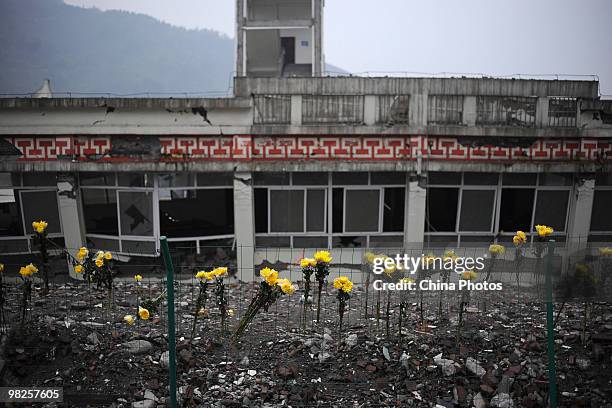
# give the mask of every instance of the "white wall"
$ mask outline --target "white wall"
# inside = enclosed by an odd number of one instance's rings
[[[311,35],[311,29],[285,29],[280,31],[280,37],[295,37],[295,64],[312,64],[312,51],[313,47]],[[302,41],[306,41],[308,45],[306,46],[302,46]]]

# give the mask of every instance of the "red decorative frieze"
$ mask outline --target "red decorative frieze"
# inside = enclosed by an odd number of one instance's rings
[[[531,146],[523,147],[483,145],[479,146],[461,145],[455,137],[403,136],[376,135],[360,136],[339,136],[333,135],[309,136],[265,136],[233,135],[229,136],[160,136],[161,156],[164,161],[185,160],[199,161],[206,160],[231,161],[309,161],[316,160],[375,161],[412,160],[419,158],[427,160],[495,162],[536,161],[610,161],[612,156],[612,143],[605,139],[544,139],[535,141]],[[21,160],[37,161],[58,160],[69,158],[80,160],[111,161],[124,161],[129,158],[112,153],[112,136],[33,136],[29,137],[11,137],[5,138],[23,153]],[[137,156],[129,160],[140,160]]]

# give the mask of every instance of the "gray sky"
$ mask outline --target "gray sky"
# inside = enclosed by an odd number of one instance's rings
[[[530,74],[599,74],[602,95],[612,95],[612,0],[515,0],[511,1],[491,0],[325,0],[324,41],[326,61],[353,73],[366,72],[481,73],[491,75]],[[234,0],[95,0],[64,0],[70,4],[97,7],[101,9],[119,9],[147,14],[174,25],[190,28],[210,28],[234,37]]]

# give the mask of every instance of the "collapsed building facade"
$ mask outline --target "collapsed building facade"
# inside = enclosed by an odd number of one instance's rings
[[[159,256],[159,236],[167,236],[172,246],[189,248],[195,253],[214,246],[234,248],[240,270],[250,271],[264,260],[290,262],[314,248],[354,248],[343,252],[338,262],[356,263],[367,248],[467,248],[484,243],[509,243],[517,228],[533,234],[536,223],[554,227],[553,239],[565,246],[579,248],[612,241],[612,101],[601,99],[597,80],[360,77],[324,75],[322,40],[323,0],[237,0],[236,67],[231,98],[104,98],[42,97],[0,99],[0,191],[0,254],[15,254],[32,252],[31,220],[48,219],[50,237],[71,250],[85,244],[125,255]]]

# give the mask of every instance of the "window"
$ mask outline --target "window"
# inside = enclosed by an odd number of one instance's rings
[[[363,109],[364,97],[361,95],[304,95],[302,99],[302,120],[304,124],[331,123],[361,124],[363,121]]]
[[[430,172],[428,178],[425,232],[427,242],[433,245],[451,245],[472,246],[497,240],[508,242],[517,230],[534,232],[536,223],[553,226],[556,239],[563,239],[566,227],[570,196],[573,182],[571,174],[548,173],[539,175],[534,173],[505,173],[501,178],[495,173],[476,173],[472,172],[458,173]]]
[[[88,234],[118,235],[117,208],[117,203],[116,190],[106,189],[84,189],[82,192],[82,203],[86,230]]]
[[[428,115],[427,119],[429,124],[462,124],[463,108],[463,96],[449,95],[428,95]]]
[[[477,96],[477,114],[476,123],[480,125],[523,126],[535,126],[536,106],[537,98],[533,97],[485,96]]]
[[[14,202],[4,202],[0,203],[0,236],[22,236],[23,232],[20,209],[18,197],[16,194]]]
[[[595,177],[595,187],[591,217],[589,242],[598,242],[607,243],[612,242],[612,218],[610,215],[610,210],[612,207],[612,175],[609,173],[598,173]]]
[[[409,111],[410,95],[385,95],[378,98],[378,123],[401,124],[405,124],[409,123]]]
[[[61,223],[58,208],[57,195],[57,191],[55,190],[20,190],[20,196],[25,226],[27,235],[35,233],[32,226],[33,221],[42,219],[48,221],[47,234],[61,234]]]
[[[181,190],[169,190],[160,196],[159,208],[160,218],[160,234],[169,238],[188,237],[197,237],[231,235],[234,231],[233,189],[183,189]]]
[[[121,235],[148,236],[153,236],[154,232],[153,221],[153,192],[141,192],[119,191],[119,195],[121,228]]]
[[[255,95],[253,99],[254,103],[253,118],[255,124],[289,124],[291,117],[291,95],[278,95]]]
[[[549,122],[549,126],[554,127],[576,127],[577,107],[577,102],[576,98],[566,98],[554,97],[549,99],[549,110],[548,114]]]
[[[322,172],[297,172],[293,173],[258,173],[254,174],[255,219],[256,241],[257,245],[302,248],[312,247],[317,248],[333,246],[366,246],[370,244],[382,245],[387,244],[395,246],[403,242],[406,183],[405,173],[397,172],[339,172],[330,174]],[[388,237],[384,239],[374,239],[382,236]]]

